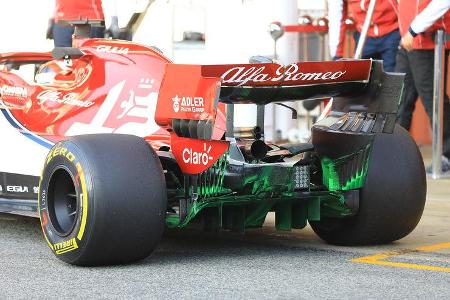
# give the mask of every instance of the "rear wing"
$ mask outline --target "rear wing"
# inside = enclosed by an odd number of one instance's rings
[[[395,124],[396,115],[403,85],[403,75],[384,72],[380,61],[364,60],[340,60],[342,61],[304,62],[284,66],[275,64],[207,65],[188,65],[168,64],[161,86],[156,111],[156,123],[182,137],[188,137],[208,140],[212,138],[218,112],[226,103],[231,109],[227,109],[227,125],[232,121],[232,105],[239,103],[250,103],[259,105],[258,112],[263,114],[263,105],[281,102],[334,97],[331,115],[339,119],[331,128],[335,130],[351,131],[365,133],[392,132]],[[358,120],[359,125],[355,126],[354,120]],[[258,116],[258,120],[265,119]],[[228,125],[227,131],[231,129]]]
[[[304,62],[283,66],[276,64],[228,65],[213,65],[201,67],[201,73],[203,77],[218,77],[222,79],[221,84],[220,101],[229,104],[240,103],[269,104],[267,103],[330,97],[351,93],[364,89],[370,78],[371,60],[361,60],[359,61],[338,61],[316,62]],[[166,70],[171,72],[170,67]]]

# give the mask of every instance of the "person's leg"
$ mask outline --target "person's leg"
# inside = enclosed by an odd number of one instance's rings
[[[104,38],[105,36],[105,27],[101,26],[103,27],[91,27],[90,36],[92,38]]]
[[[57,47],[72,47],[72,37],[74,30],[71,26],[64,26],[57,24],[55,24],[53,28],[53,32],[54,46]]]
[[[412,117],[418,95],[414,82],[406,50],[401,49],[397,52],[396,65],[395,72],[405,73],[404,88],[400,102],[398,111],[397,116],[397,122],[403,127],[408,130],[410,129]]]
[[[364,46],[362,54],[362,59],[369,58],[378,58],[379,56],[379,49],[377,43],[377,38],[367,37]],[[356,44],[357,46],[360,35],[360,33],[356,31],[355,30],[354,34],[355,46]]]
[[[398,30],[395,30],[390,33],[380,38],[378,45],[380,50],[381,56],[382,61],[383,59],[384,70],[388,72],[394,72],[396,63],[396,58],[400,41],[401,36]]]
[[[434,60],[434,50],[413,50],[407,53],[408,59],[409,61],[413,79],[417,90],[426,111],[431,121],[433,110],[433,82]]]
[[[433,116],[433,87],[434,79],[433,81],[434,67],[434,50],[414,50],[408,53],[408,54],[415,85],[427,113],[431,123]],[[444,128],[443,147],[443,155],[450,159],[450,103],[447,95],[445,93],[444,102],[444,110],[443,114],[444,120],[443,124]],[[447,68],[445,67],[445,73]]]

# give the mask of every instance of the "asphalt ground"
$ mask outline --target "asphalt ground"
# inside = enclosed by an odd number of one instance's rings
[[[397,242],[379,247],[338,247],[327,245],[316,236],[310,228],[288,232],[280,232],[273,229],[273,217],[269,216],[264,229],[248,231],[245,235],[234,233],[214,235],[192,230],[166,232],[158,249],[148,258],[138,263],[122,266],[87,268],[70,266],[61,262],[51,253],[42,237],[37,219],[0,214],[0,299],[31,298],[94,298],[115,299],[132,298],[165,299],[307,299],[315,298],[398,299],[404,298],[450,299],[450,180],[429,181],[428,199],[423,217],[417,229],[409,236]]]

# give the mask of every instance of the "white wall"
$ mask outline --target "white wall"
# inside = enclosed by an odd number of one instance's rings
[[[205,62],[246,62],[251,55],[272,55],[273,49],[273,43],[267,31],[269,22],[276,20],[286,23],[295,23],[297,19],[295,4],[296,0],[195,0],[157,0],[152,5],[139,31],[135,37],[136,41],[147,44],[154,44],[172,54],[171,44],[173,33],[173,23],[178,27],[192,19],[192,29],[200,28],[205,23],[207,37],[206,56],[202,56]],[[45,40],[48,19],[53,14],[53,0],[1,0],[2,14],[0,21],[0,52],[13,51],[46,51],[52,49],[52,42]],[[118,13],[124,15],[121,24],[131,13],[132,9],[125,9],[135,6],[138,0],[103,0],[106,15],[110,15],[115,6],[110,3],[117,1]],[[286,36],[280,39],[279,51],[283,62],[288,63],[295,60],[296,44],[292,38]],[[185,19],[174,20],[173,2],[191,10],[187,11]],[[205,4],[205,8],[184,4],[189,2],[199,5]],[[179,8],[176,15],[183,15]]]
[[[222,63],[230,62],[239,63],[248,62],[248,58],[253,55],[262,55],[273,56],[273,41],[268,32],[269,24],[273,21],[280,21],[285,24],[297,22],[297,13],[296,0],[285,0],[281,1],[277,0],[230,0],[226,1],[218,0],[208,0],[207,4],[206,49],[208,53],[206,59]],[[279,40],[279,54],[284,63],[289,63],[296,60],[296,49],[295,36],[290,36],[286,35]]]
[[[173,16],[174,18],[173,1],[161,0],[156,0],[149,9],[139,29],[134,37],[134,41],[144,44],[155,46],[162,50],[165,55],[172,59],[174,58],[173,47],[173,25],[174,23]]]
[[[247,63],[249,58],[254,55],[273,56],[273,40],[268,32],[269,24],[274,21],[279,21],[284,24],[293,24],[297,22],[297,0],[245,0],[230,0],[226,1],[216,0],[209,0],[207,4],[206,39],[206,48],[204,62],[209,63]],[[279,59],[284,65],[298,60],[298,41],[296,35],[288,34],[278,40],[278,51]],[[256,107],[248,105],[240,105],[235,111],[235,126],[251,126],[256,124]],[[290,117],[291,113],[287,109],[277,107],[275,114],[277,128],[283,132],[283,137],[287,138],[287,129],[291,127],[293,123]],[[266,135],[268,139],[272,139],[273,127],[273,106],[269,105],[266,109]]]
[[[298,8],[302,10],[320,10],[325,9],[326,3],[327,0],[317,0],[313,1],[309,0],[298,0]]]
[[[48,19],[53,15],[54,7],[54,0],[0,0],[1,5],[0,28],[0,53],[4,52],[23,51],[50,51],[53,47],[53,41],[45,39],[48,23]],[[125,26],[129,18],[136,9],[139,10],[147,0],[102,0],[106,18],[107,26],[109,26],[110,15],[118,13],[121,26]],[[160,13],[158,10],[158,5],[155,5],[156,9],[156,13]],[[165,18],[162,13],[161,18]]]
[[[1,0],[0,31],[0,53],[4,52],[21,51],[46,51],[51,50],[53,42],[45,40],[46,31],[48,20],[52,13],[53,0]]]

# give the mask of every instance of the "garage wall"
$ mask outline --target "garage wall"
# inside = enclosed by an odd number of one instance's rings
[[[45,40],[46,31],[48,20],[52,13],[53,9],[53,0],[40,0],[36,1],[30,0],[1,0],[0,34],[0,52],[21,51],[46,51],[52,49],[52,42]]]

